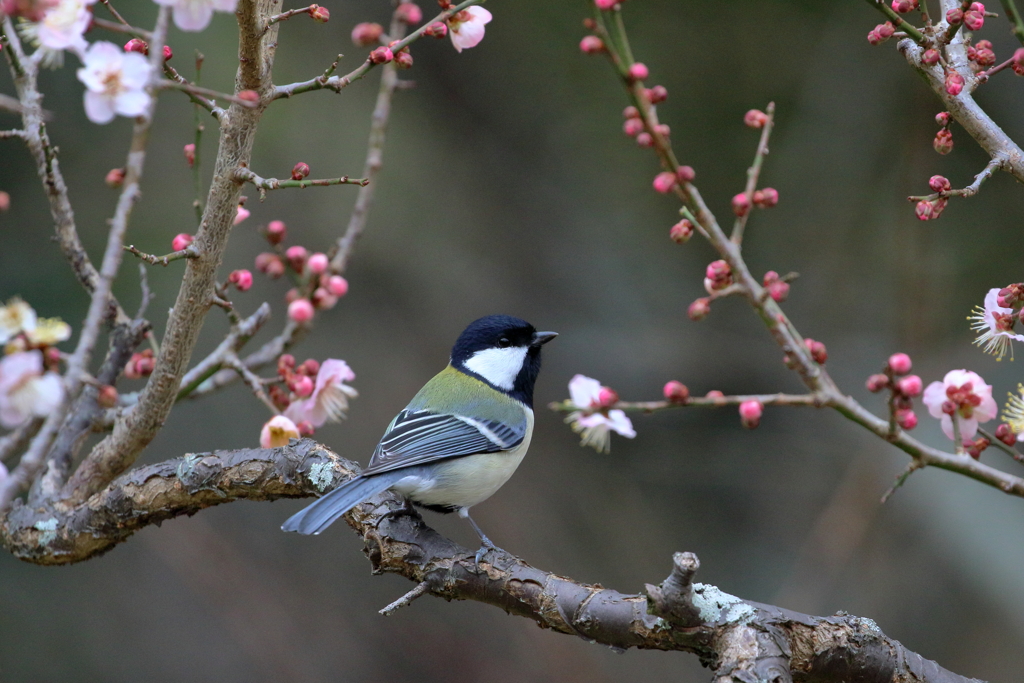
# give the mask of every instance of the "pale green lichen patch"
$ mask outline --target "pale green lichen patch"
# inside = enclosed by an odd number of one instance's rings
[[[36,522],[33,527],[42,532],[39,541],[41,545],[46,545],[55,540],[57,535],[56,532],[58,521],[55,517],[50,519]]]
[[[721,621],[729,623],[735,622],[746,623],[754,616],[755,610],[739,598],[724,592],[715,586],[709,584],[693,583],[693,604],[699,610],[702,621],[707,622],[716,622]]]
[[[191,474],[196,464],[201,458],[201,456],[194,454],[187,454],[178,466],[176,472],[178,479],[182,481]]]
[[[308,478],[312,484],[316,487],[319,492],[323,493],[326,489],[333,482],[334,474],[331,464],[327,462],[319,462],[313,464],[310,468]]]
[[[883,637],[883,633],[875,621],[869,618],[861,617],[859,619],[861,627],[870,634],[877,637]]]
[[[671,630],[672,628],[671,624],[664,619],[660,617],[655,620],[654,625],[652,630],[656,633]]]

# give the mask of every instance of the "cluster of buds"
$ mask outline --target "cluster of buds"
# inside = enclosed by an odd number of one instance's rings
[[[788,296],[790,289],[789,283],[780,278],[779,274],[775,271],[768,271],[763,278],[763,284],[770,297],[777,302],[785,301]]]
[[[961,8],[954,8],[946,12],[946,19],[952,26],[962,22],[966,28],[972,31],[980,30],[983,27],[985,19],[985,8],[982,2],[972,2],[965,10]]]
[[[877,25],[868,33],[867,38],[868,42],[872,45],[878,45],[892,37],[895,31],[893,24],[888,21],[884,23]]]
[[[943,176],[939,175],[934,175],[929,180],[929,187],[940,196],[932,198],[925,198],[917,202],[915,209],[915,213],[919,220],[929,220],[937,218],[942,214],[948,203],[948,195],[946,195],[951,189],[951,184],[949,180]]]
[[[882,373],[871,375],[866,382],[867,389],[873,393],[878,393],[887,388],[891,390],[891,398],[890,402],[893,418],[900,427],[906,430],[914,429],[918,423],[918,419],[913,410],[912,399],[921,395],[923,388],[923,383],[920,377],[916,375],[909,375],[912,365],[910,357],[903,352],[891,355]]]
[[[690,393],[687,387],[680,382],[673,380],[666,383],[663,388],[663,393],[665,400],[672,404],[679,405],[684,405],[688,403],[690,399]]]
[[[397,45],[398,41],[393,41],[389,44],[388,49],[392,50],[394,62],[397,68],[406,69],[412,68],[413,64],[413,58],[407,45],[396,52],[395,49]]]
[[[272,384],[269,389],[269,396],[271,400],[278,409],[283,411],[295,400],[307,398],[314,393],[316,376],[320,369],[320,363],[314,359],[308,359],[301,364],[297,365],[296,360],[291,354],[283,354],[278,358],[277,374],[287,391],[279,384]],[[312,425],[308,431],[303,433],[312,434]]]
[[[738,193],[732,198],[731,203],[733,213],[738,217],[745,217],[753,206],[765,209],[775,207],[779,200],[779,192],[775,189],[769,187],[754,191],[750,196],[745,192]]]
[[[996,56],[994,53],[992,43],[987,40],[980,40],[976,44],[967,46],[967,55],[973,70],[977,72],[994,65],[996,61]]]
[[[152,349],[145,349],[144,351],[133,354],[126,365],[124,371],[124,376],[129,379],[138,379],[149,376],[153,372],[155,365],[154,353]]]
[[[919,0],[893,0],[891,4],[892,9],[897,13],[904,14],[919,8]]]
[[[123,45],[124,52],[135,52],[145,55],[149,55],[149,48],[148,43],[141,39],[137,38],[133,38]],[[164,61],[170,60],[173,56],[173,51],[169,45],[164,45],[162,49]]]
[[[952,134],[949,129],[949,125],[951,118],[948,112],[941,112],[934,117],[940,128],[933,141],[933,147],[937,153],[944,155],[949,154],[953,149],[954,144]]]
[[[704,285],[709,294],[713,294],[717,291],[724,289],[733,283],[731,268],[726,261],[719,259],[709,264],[706,269]]]
[[[1024,283],[1014,283],[999,290],[996,301],[998,305],[1005,308],[1020,309],[1024,306]],[[1024,309],[1019,313],[1024,316]],[[1020,320],[1024,324],[1024,317]]]

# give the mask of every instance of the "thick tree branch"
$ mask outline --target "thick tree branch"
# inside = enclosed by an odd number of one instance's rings
[[[541,627],[619,649],[634,648],[689,651],[716,671],[716,680],[834,681],[851,680],[932,683],[968,683],[966,679],[916,655],[883,634],[871,620],[847,615],[816,617],[740,599],[711,585],[691,582],[700,563],[692,553],[677,553],[672,574],[658,587],[648,586],[647,594],[627,594],[543,571],[505,552],[492,552],[477,566],[473,552],[436,533],[395,494],[386,492],[354,508],[345,519],[362,538],[375,573],[397,573],[417,583],[417,588],[392,604],[394,608],[427,592],[446,599],[475,600],[533,620]],[[145,526],[233,500],[267,500],[320,494],[359,472],[359,467],[309,439],[276,449],[250,449],[197,454],[132,470],[84,502],[67,508],[19,506],[8,515],[0,529],[5,545],[16,557],[39,564],[67,564],[103,553]]]

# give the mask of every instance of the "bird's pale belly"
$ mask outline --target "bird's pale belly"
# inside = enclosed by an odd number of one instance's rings
[[[426,505],[471,507],[489,498],[511,477],[527,452],[532,434],[531,428],[522,443],[515,449],[503,452],[466,456],[437,463],[431,466],[430,474],[411,475],[397,482],[392,488],[414,501]]]

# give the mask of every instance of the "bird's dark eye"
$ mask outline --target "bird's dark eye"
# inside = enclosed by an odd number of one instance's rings
[[[506,337],[501,337],[498,342],[499,347],[506,348],[511,346],[511,341]]]

